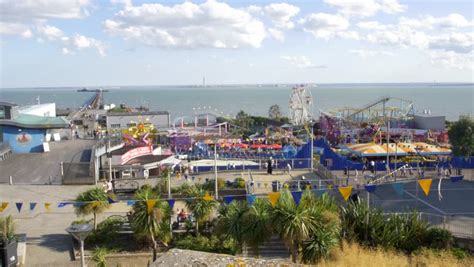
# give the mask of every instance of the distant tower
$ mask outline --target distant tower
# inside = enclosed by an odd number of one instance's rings
[[[204,88],[206,85],[206,83],[205,76],[203,76],[203,80],[202,85]]]

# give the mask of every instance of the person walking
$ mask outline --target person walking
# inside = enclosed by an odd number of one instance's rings
[[[271,156],[267,162],[267,174],[268,174],[272,175],[273,167],[272,157]]]

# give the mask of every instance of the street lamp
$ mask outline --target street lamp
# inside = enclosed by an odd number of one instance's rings
[[[89,224],[74,224],[76,225],[72,225],[65,230],[80,242],[81,258],[81,267],[85,267],[84,250],[84,241],[89,234],[93,229],[93,226]]]

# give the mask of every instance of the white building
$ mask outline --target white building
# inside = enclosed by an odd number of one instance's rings
[[[39,116],[44,117],[56,117],[56,107],[55,103],[45,103],[47,104],[42,104],[25,106],[19,107],[18,112],[19,110],[19,114],[26,114]]]

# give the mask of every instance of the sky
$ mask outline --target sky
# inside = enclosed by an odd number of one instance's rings
[[[422,1],[376,0],[266,1],[152,1],[130,0],[0,0],[0,88],[32,87],[95,86],[156,85],[201,85],[205,76],[206,84],[303,83],[461,82],[474,82],[474,37],[473,2],[468,0],[426,0]]]

